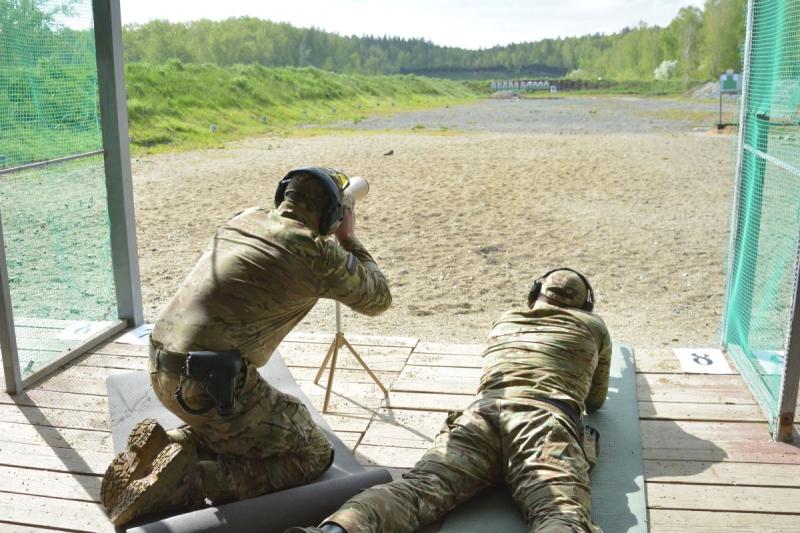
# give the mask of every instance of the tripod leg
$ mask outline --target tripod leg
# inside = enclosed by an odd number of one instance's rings
[[[337,359],[342,337],[337,333],[333,346],[331,365],[328,380],[325,397],[323,405],[322,413],[326,414],[328,412],[328,408],[334,377]]]
[[[319,381],[333,353],[337,341],[335,337],[326,353],[326,355],[315,377],[314,382],[315,384],[319,384]]]
[[[342,335],[342,341],[349,350],[373,380],[379,387],[383,391],[384,395],[388,395],[388,390],[382,383],[379,379],[371,370],[356,351],[350,343]]]

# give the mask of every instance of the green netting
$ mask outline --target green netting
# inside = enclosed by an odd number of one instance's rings
[[[23,378],[110,324],[117,316],[111,250],[104,156],[92,155],[68,161],[54,161],[65,157],[90,153],[103,147],[98,110],[98,90],[91,0],[0,0],[0,207],[16,339]],[[23,166],[32,162],[43,163],[29,168]]]
[[[39,0],[0,0],[0,168],[11,167],[31,162],[57,158],[99,149],[102,145],[98,116],[97,78],[92,20],[92,3],[88,0],[43,1]]]
[[[752,5],[751,45],[743,108],[744,117],[740,158],[739,186],[735,208],[735,226],[724,336],[726,343],[755,394],[774,422],[778,410],[781,374],[785,361],[800,231],[800,0],[753,0]]]

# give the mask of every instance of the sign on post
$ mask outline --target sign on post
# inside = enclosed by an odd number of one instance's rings
[[[724,123],[722,115],[723,111],[723,94],[741,94],[742,84],[742,78],[740,74],[736,73],[729,69],[726,73],[722,74],[720,78],[720,83],[719,114],[718,129],[722,129],[729,124]]]
[[[735,73],[731,70],[730,70],[720,76],[720,94],[740,94],[742,86],[741,83],[741,76],[739,73]]]

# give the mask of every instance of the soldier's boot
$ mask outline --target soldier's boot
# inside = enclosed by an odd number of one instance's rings
[[[178,513],[187,512],[205,506],[205,501],[201,471],[198,465],[197,456],[190,446],[184,446],[172,442],[158,454],[153,463],[151,472],[142,478],[133,480],[122,493],[111,513],[111,521],[116,526],[120,526],[140,517],[157,514]]]
[[[107,469],[101,483],[101,500],[106,509],[111,511],[115,505],[119,496],[131,482],[144,476],[148,473],[154,459],[171,441],[163,427],[154,419],[145,419],[136,424],[128,437],[127,446],[112,462]]]

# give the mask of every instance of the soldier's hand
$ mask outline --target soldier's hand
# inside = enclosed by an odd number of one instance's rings
[[[348,208],[345,211],[344,216],[340,224],[335,233],[336,238],[345,250],[350,250],[352,242],[355,238],[355,216],[354,209]]]

